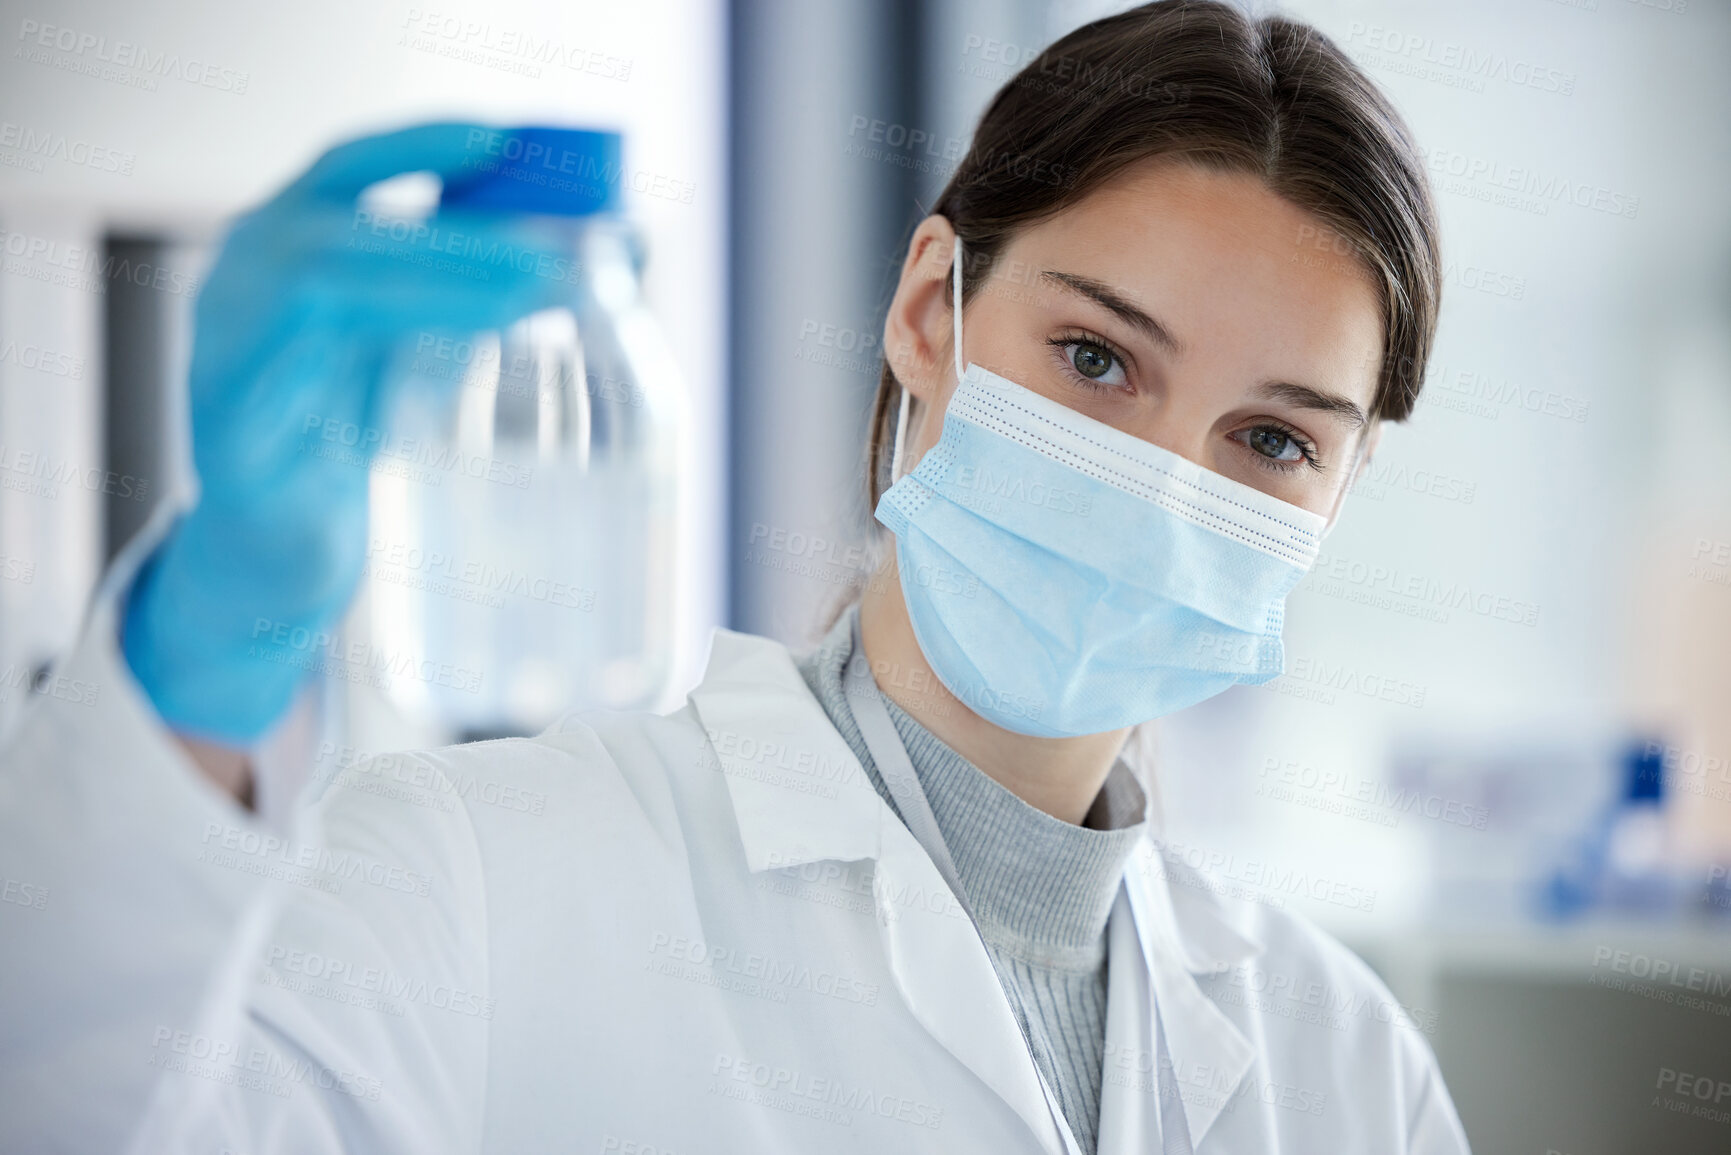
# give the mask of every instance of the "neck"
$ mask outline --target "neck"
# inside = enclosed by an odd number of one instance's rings
[[[1129,733],[1128,729],[1066,738],[1033,737],[1007,730],[973,712],[943,686],[929,666],[913,632],[900,586],[893,545],[887,559],[868,583],[860,605],[860,629],[866,656],[879,689],[934,735],[1023,801],[1065,822],[1080,825],[1100,791]]]

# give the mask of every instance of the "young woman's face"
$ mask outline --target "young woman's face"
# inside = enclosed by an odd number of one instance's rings
[[[1383,353],[1379,297],[1367,271],[1317,219],[1274,194],[1255,178],[1157,159],[1133,167],[1065,212],[1017,233],[963,313],[964,358],[1062,404],[1292,504],[1327,515],[1372,424],[1369,417]],[[941,413],[954,389],[949,309],[942,282],[951,258],[953,233],[943,218],[929,218],[917,231],[885,331],[898,376],[928,408],[906,457],[908,470],[941,434]]]

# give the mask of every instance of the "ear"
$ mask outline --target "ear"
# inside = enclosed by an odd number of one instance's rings
[[[945,280],[952,266],[955,232],[947,218],[936,214],[926,217],[914,231],[900,275],[900,279],[885,320],[884,351],[897,378],[915,399],[931,406],[951,380],[953,319]]]

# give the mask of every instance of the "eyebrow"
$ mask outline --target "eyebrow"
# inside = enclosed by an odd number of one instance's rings
[[[1183,346],[1165,325],[1102,282],[1078,275],[1045,269],[1040,277],[1096,302],[1176,356],[1182,356],[1185,350]]]
[[[1271,382],[1260,386],[1255,392],[1257,396],[1268,399],[1284,401],[1301,408],[1336,414],[1344,419],[1354,428],[1363,427],[1369,418],[1356,403],[1345,397],[1308,386],[1285,382]]]

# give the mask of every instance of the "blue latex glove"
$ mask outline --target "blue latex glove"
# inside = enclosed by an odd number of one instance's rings
[[[236,746],[254,743],[284,713],[309,672],[328,657],[319,640],[330,638],[354,593],[365,561],[369,470],[396,385],[385,369],[401,340],[417,330],[464,334],[494,328],[561,300],[568,287],[547,273],[559,255],[557,235],[524,218],[443,211],[426,223],[437,232],[384,229],[355,207],[358,192],[378,180],[417,170],[453,177],[484,157],[472,145],[483,129],[439,123],[359,140],[335,147],[274,199],[235,224],[198,299],[189,384],[199,502],[144,565],[129,592],[121,635],[124,656],[166,723],[180,732]],[[358,446],[330,440],[327,429],[364,430]]]

